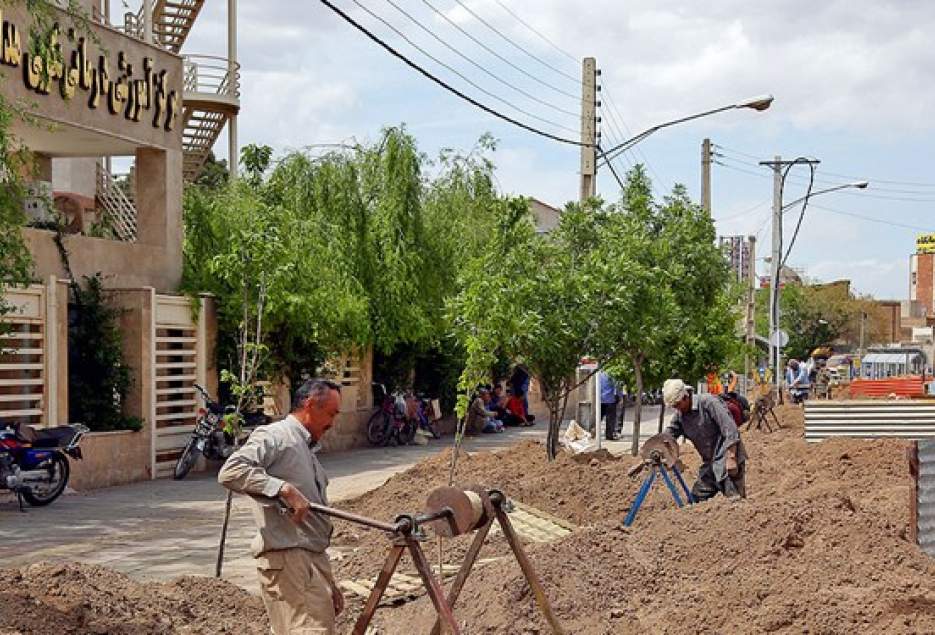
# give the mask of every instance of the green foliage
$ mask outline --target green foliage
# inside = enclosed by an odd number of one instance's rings
[[[215,157],[214,153],[210,152],[203,166],[200,174],[194,183],[198,186],[207,189],[218,189],[226,185],[230,177],[227,161],[223,159],[219,160]]]
[[[425,175],[430,163],[418,152],[414,139],[402,129],[391,128],[375,144],[317,156],[295,151],[274,162],[268,146],[247,146],[243,151],[244,179],[218,188],[192,186],[186,191],[183,287],[190,292],[211,292],[219,299],[221,364],[230,368],[238,353],[233,333],[243,321],[242,275],[271,275],[264,330],[268,354],[267,371],[295,378],[314,373],[329,352],[370,345],[386,356],[404,350],[405,373],[409,373],[427,352],[445,347],[445,355],[459,356],[456,345],[452,350],[443,308],[446,298],[456,291],[465,253],[479,252],[489,240],[493,219],[491,208],[497,198],[492,186],[492,164],[483,157],[493,144],[487,137],[468,155],[443,152],[435,178]],[[248,262],[236,254],[251,253],[256,248],[264,253]],[[281,278],[288,283],[277,286],[271,281]]]
[[[85,288],[76,288],[69,328],[69,421],[85,423],[93,432],[124,429],[139,430],[143,423],[137,417],[127,417],[122,412],[122,405],[132,384],[131,372],[123,357],[122,336],[119,326],[120,310],[111,305],[106,298],[100,274],[85,278]]]

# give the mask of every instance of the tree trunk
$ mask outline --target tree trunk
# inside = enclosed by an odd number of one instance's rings
[[[663,431],[665,412],[665,405],[664,401],[659,404],[660,411],[659,409],[658,426],[658,433],[661,433]]]
[[[550,415],[548,432],[547,437],[547,457],[550,462],[556,458],[558,449],[558,438],[561,419],[557,403],[549,401],[549,411]]]
[[[634,457],[638,454],[640,433],[641,415],[641,404],[643,389],[643,381],[641,369],[641,364],[642,360],[638,357],[634,357],[633,361],[636,386],[636,396],[634,408],[634,417],[631,449],[631,453]]]

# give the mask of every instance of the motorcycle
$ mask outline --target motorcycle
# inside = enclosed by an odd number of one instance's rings
[[[0,429],[0,489],[12,490],[17,496],[21,510],[24,500],[32,506],[46,506],[61,495],[67,485],[70,474],[70,467],[67,456],[78,461],[83,457],[78,443],[90,429],[80,423],[43,429],[17,424]]]
[[[367,433],[368,441],[374,445],[388,445],[394,442],[400,445],[407,445],[413,441],[418,423],[407,416],[407,405],[405,397],[400,393],[389,394],[384,384],[374,383],[373,385],[380,388],[382,395],[379,408],[371,416],[367,425]]]
[[[217,401],[213,400],[207,391],[195,383],[194,388],[201,394],[206,406],[198,409],[195,427],[191,436],[176,463],[173,475],[174,480],[184,479],[196,463],[200,455],[204,455],[207,459],[223,461],[227,459],[256,426],[269,423],[269,417],[261,410],[255,410],[238,415],[233,405],[223,406]]]

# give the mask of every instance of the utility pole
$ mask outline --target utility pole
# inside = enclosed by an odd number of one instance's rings
[[[774,174],[773,184],[772,233],[770,279],[769,328],[769,341],[770,363],[772,367],[774,385],[779,396],[780,389],[780,350],[778,338],[779,322],[779,289],[782,231],[782,158],[776,155],[772,167]]]
[[[781,400],[781,348],[778,333],[780,329],[780,278],[782,254],[783,176],[784,169],[792,165],[799,164],[818,165],[818,160],[801,158],[790,161],[784,161],[777,154],[772,161],[761,161],[760,165],[769,166],[773,171],[773,197],[772,220],[771,272],[770,276],[769,339],[770,363],[772,367],[773,380],[778,396]]]
[[[238,89],[237,66],[238,49],[237,30],[237,0],[228,0],[228,86],[233,90]],[[239,150],[238,145],[238,113],[233,111],[228,120],[228,143],[229,149],[228,168],[231,179],[236,179],[238,175]]]
[[[746,296],[745,330],[745,342],[749,350],[745,355],[745,361],[744,376],[747,389],[752,378],[749,352],[755,345],[755,315],[756,265],[756,259],[755,255],[756,241],[755,236],[747,236],[748,256],[746,276],[747,280]]]
[[[581,127],[581,144],[580,189],[579,200],[583,202],[596,194],[596,166],[597,120],[596,116],[597,76],[596,59],[592,57],[583,58],[582,70]]]
[[[711,216],[711,171],[712,155],[711,142],[709,138],[704,138],[702,145],[702,164],[701,201],[703,209]]]

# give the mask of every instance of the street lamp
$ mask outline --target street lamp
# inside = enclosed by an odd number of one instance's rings
[[[774,99],[773,95],[762,95],[732,104],[655,125],[605,151],[601,151],[603,165],[610,165],[610,161],[620,154],[624,152],[655,132],[661,129],[696,119],[719,113],[727,110],[748,108],[758,111],[763,111],[769,108]]]
[[[869,185],[869,181],[859,181],[857,182],[847,183],[817,191],[812,193],[808,198],[832,192],[850,188],[861,189],[866,189]],[[784,212],[805,200],[806,197],[801,197],[781,207]]]
[[[770,363],[774,369],[774,380],[777,391],[781,385],[781,347],[777,333],[780,331],[780,302],[779,283],[782,267],[791,252],[792,243],[791,242],[784,259],[782,255],[781,243],[777,246],[779,258],[774,258],[775,262],[771,262],[772,271],[770,289],[770,320],[771,324],[770,339],[771,346],[770,353]],[[866,189],[869,185],[869,181],[856,181],[835,186],[813,192],[807,196],[798,198],[787,204],[781,204],[781,188],[779,192],[779,212],[774,214],[774,222],[779,223],[781,228],[782,218],[782,214],[798,204],[809,200],[814,197],[849,188],[860,189]]]

